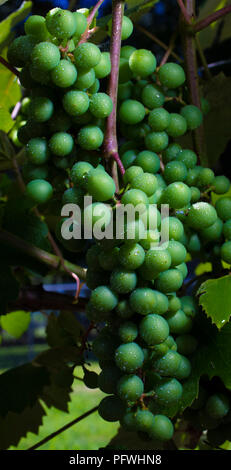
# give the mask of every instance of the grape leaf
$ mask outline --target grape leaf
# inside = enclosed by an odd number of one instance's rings
[[[2,107],[0,107],[0,114],[1,130],[5,132],[9,132],[12,127],[13,127],[14,123],[13,119],[12,119],[10,114],[8,110]]]
[[[0,316],[1,323],[1,327],[6,331],[12,336],[15,338],[20,338],[23,334],[28,329],[30,322],[30,313],[23,311],[14,311],[16,312],[11,312],[1,317]]]
[[[0,23],[0,51],[8,44],[10,43],[14,36],[14,34],[12,30],[17,24],[26,18],[31,11],[32,6],[32,2],[30,1],[24,1],[20,6],[18,9],[13,12],[6,18],[2,21]]]
[[[15,152],[13,146],[10,141],[6,133],[1,130],[0,131],[0,158],[3,159],[11,159],[15,156]]]
[[[197,294],[199,297],[199,303],[202,307],[206,314],[219,329],[223,327],[229,321],[231,314],[231,275],[227,275],[216,279],[210,279],[203,282],[198,290]]]
[[[216,37],[222,21],[223,23],[220,39],[221,41],[231,37],[231,27],[230,29],[231,21],[231,16],[228,14],[223,18],[211,24],[200,32],[199,35],[200,42],[203,48],[208,48],[212,46],[214,41]],[[212,13],[226,6],[231,4],[231,0],[209,0],[202,5],[200,9],[198,19],[199,21],[205,18]]]
[[[14,107],[17,102],[20,101],[22,95],[21,90],[17,76],[4,66],[5,65],[0,64],[0,72],[1,76],[0,87],[0,99],[1,107],[6,111],[10,111],[12,107]],[[12,121],[11,125],[8,130],[3,127],[1,122],[1,129],[7,132],[13,127],[14,121]],[[6,59],[6,49],[2,51],[1,56]],[[0,24],[0,32],[1,30],[1,22]],[[6,120],[6,117],[3,118]],[[7,125],[7,120],[6,123]]]

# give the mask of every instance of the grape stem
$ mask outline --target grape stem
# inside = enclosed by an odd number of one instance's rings
[[[87,41],[88,38],[94,33],[96,29],[95,28],[89,29],[91,24],[94,19],[95,15],[97,14],[98,10],[104,1],[105,0],[99,0],[88,15],[87,20],[88,25],[86,29],[82,35],[79,42],[78,41],[78,45]]]
[[[175,41],[178,33],[178,31],[175,31],[172,36],[170,42],[169,46],[161,61],[160,66],[164,65],[168,60],[168,59],[171,54],[173,50],[175,45]]]
[[[15,75],[18,77],[20,76],[20,75],[19,71],[8,62],[2,57],[0,55],[0,63]]]
[[[196,33],[204,29],[210,25],[211,24],[222,18],[231,12],[231,5],[230,5],[216,11],[205,18],[193,24],[193,32]]]
[[[11,246],[17,249],[21,252],[39,261],[49,267],[53,269],[59,269],[61,272],[70,271],[74,273],[85,281],[87,269],[80,266],[74,264],[66,260],[62,260],[64,261],[63,266],[60,262],[59,256],[54,255],[33,245],[29,243],[17,236],[5,230],[0,229],[0,241],[7,245]]]
[[[40,447],[63,432],[68,429],[82,420],[86,418],[93,413],[98,410],[98,406],[96,406],[94,407],[77,418],[76,418],[59,429],[40,441],[36,444],[27,449],[28,450],[34,450]]]
[[[177,0],[177,2],[180,8],[186,24],[192,25],[191,24],[191,16],[188,10],[185,6],[183,2],[183,0]]]
[[[107,91],[113,102],[113,110],[107,119],[104,143],[104,155],[107,160],[112,159],[111,170],[112,176],[116,185],[116,192],[119,193],[119,185],[117,168],[118,167],[122,176],[125,172],[124,168],[118,153],[117,130],[116,126],[117,108],[118,80],[120,55],[122,22],[124,9],[124,2],[120,0],[113,0],[112,5],[112,30],[110,47],[111,69]]]

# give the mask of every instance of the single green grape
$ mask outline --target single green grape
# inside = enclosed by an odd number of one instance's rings
[[[49,148],[51,152],[55,155],[62,157],[63,157],[69,154],[73,150],[74,142],[72,136],[68,133],[62,132],[58,132],[54,134],[53,134],[49,141]]]
[[[58,65],[60,62],[60,53],[59,48],[55,45],[49,42],[45,41],[35,45],[32,51],[31,56],[31,60],[33,65],[38,71],[47,72],[54,70]]]
[[[36,180],[32,180],[27,184],[26,188],[26,192],[27,196],[37,204],[41,204],[45,203],[52,197],[53,191],[52,185],[47,181],[42,179],[34,179]]]
[[[96,78],[100,79],[104,78],[110,74],[111,70],[111,66],[110,53],[108,52],[103,52],[102,51],[100,60],[99,62],[94,68]]]
[[[116,295],[109,287],[105,286],[100,286],[93,290],[91,294],[90,301],[93,307],[100,311],[108,311],[113,310],[116,306],[118,302],[118,299]]]
[[[181,115],[177,113],[171,113],[169,116],[169,123],[166,129],[167,134],[172,137],[179,137],[185,134],[187,130],[187,122],[185,118]]]
[[[148,76],[154,72],[156,68],[156,59],[153,53],[150,51],[146,49],[139,49],[137,50],[136,50],[130,55],[129,60],[129,66],[133,73],[137,76],[144,78]]]
[[[133,24],[129,17],[128,17],[124,15],[122,19],[121,38],[121,40],[125,40],[129,38],[131,35],[133,31]],[[112,30],[112,19],[110,19],[108,23],[108,32],[109,36],[111,36]]]
[[[150,109],[158,108],[162,106],[164,106],[163,105],[165,101],[165,97],[161,89],[161,88],[156,85],[152,84],[147,84],[142,90],[141,96],[141,100],[146,107]]]
[[[166,204],[167,204],[171,205],[169,206],[175,209],[179,209],[184,207],[188,205],[191,199],[191,193],[190,189],[185,183],[181,182],[173,182],[164,190],[163,195],[162,202]]]
[[[119,109],[119,115],[122,122],[129,124],[136,124],[140,122],[144,119],[145,113],[145,109],[143,105],[139,101],[128,99],[130,100],[124,100]]]
[[[53,83],[58,87],[63,88],[67,88],[71,86],[76,82],[77,76],[77,71],[75,66],[69,60],[63,59],[52,69],[51,74],[51,78]]]
[[[95,81],[95,73],[94,68],[89,69],[91,70],[83,71],[78,71],[78,75],[73,85],[73,87],[79,90],[89,90],[90,87],[92,87]]]
[[[229,404],[229,400],[227,396],[221,393],[216,393],[218,394],[211,395],[208,399],[205,407],[206,413],[210,416],[215,419],[221,419],[225,416],[226,416],[229,411],[230,406]]]
[[[102,202],[112,198],[115,192],[115,184],[113,179],[108,173],[103,170],[100,170],[96,168],[97,169],[93,169],[88,173],[87,182],[87,189],[94,199],[95,199]]]
[[[83,71],[84,70],[86,71],[91,69],[99,64],[101,57],[101,52],[99,48],[94,44],[89,42],[85,42],[77,46],[75,50],[74,51],[74,57],[76,65],[78,69]]]
[[[37,122],[43,122],[48,121],[51,117],[53,113],[54,110],[54,106],[52,102],[49,98],[43,97],[37,97],[32,99],[29,105],[28,111],[29,115],[30,118]]]
[[[160,160],[157,154],[153,152],[146,150],[139,152],[134,161],[134,164],[140,166],[143,170],[145,172],[152,173],[156,173],[159,171],[160,167]]]
[[[63,106],[65,110],[68,114],[72,116],[81,115],[85,113],[88,110],[89,106],[89,99],[88,94],[82,91],[71,90],[64,94],[62,101]]]
[[[47,143],[46,139],[42,138],[32,138],[34,139],[30,139],[26,146],[26,155],[29,161],[33,164],[38,165],[42,165],[48,161],[49,155],[50,154]]]
[[[231,211],[231,197],[223,197],[221,198],[220,198],[216,201],[215,208],[217,212],[218,217],[225,222],[226,221],[230,219]]]
[[[189,210],[186,221],[187,221],[188,226],[196,230],[200,230],[208,227],[213,224],[216,220],[217,218],[217,214],[216,210],[213,206],[208,203],[204,202],[198,202],[194,204],[193,204]]]
[[[46,25],[46,21],[44,17],[39,15],[33,15],[28,17],[24,25],[25,34],[33,36],[40,41],[44,41],[48,38],[48,33]]]
[[[95,150],[99,148],[102,145],[104,136],[102,130],[97,126],[92,125],[88,125],[81,128],[78,133],[78,144],[79,144],[81,148],[88,150]]]
[[[141,321],[139,327],[139,333],[141,337],[149,346],[153,346],[161,343],[165,341],[169,335],[169,327],[168,323],[164,318],[159,315],[155,314],[149,314],[144,317]]]
[[[230,185],[230,180],[226,177],[222,175],[221,175],[214,177],[213,186],[213,192],[216,194],[224,194],[229,191]]]
[[[142,315],[146,315],[154,312],[155,310],[155,306],[157,302],[156,293],[152,289],[148,288],[144,287],[146,288],[138,288],[133,291],[130,296],[129,301],[130,306],[134,312],[138,313]]]
[[[186,76],[185,78],[185,73],[182,67],[179,65],[175,63],[168,62],[160,67],[158,72],[158,76],[160,81],[162,85],[166,86],[167,88],[174,89],[179,87],[185,82]]]
[[[183,162],[179,161],[173,160],[171,161],[165,165],[165,168],[163,174],[165,180],[167,184],[173,183],[174,182],[185,181],[187,176],[187,169],[186,165]]]
[[[169,126],[170,122],[170,115],[168,111],[163,108],[154,108],[149,114],[148,119],[148,123],[153,131],[163,131]]]
[[[71,37],[75,34],[77,28],[77,24],[76,19],[72,12],[68,10],[59,10],[53,15],[52,15],[46,23],[47,28],[51,35],[56,37],[59,39],[67,39]]]
[[[231,241],[226,241],[221,247],[221,259],[228,264],[231,264]]]
[[[183,310],[178,310],[178,311],[171,313],[169,313],[166,317],[170,330],[170,332],[179,335],[185,334],[190,332],[192,328],[192,319],[186,315],[185,314]]]
[[[144,359],[144,355],[143,351],[140,346],[136,343],[132,342],[130,343],[123,344],[118,347],[115,352],[115,362],[117,366],[120,369],[124,372],[130,374],[134,373],[134,372],[142,366]]]
[[[126,294],[131,292],[135,289],[137,282],[137,276],[135,272],[127,269],[118,267],[112,271],[110,278],[110,283],[112,290],[120,294]]]
[[[180,270],[179,270],[175,268],[170,269],[160,273],[157,278],[155,282],[155,287],[160,291],[164,293],[168,293],[175,292],[180,289],[183,283],[183,276]]]
[[[123,375],[119,380],[117,386],[117,391],[118,395],[121,399],[122,400],[130,404],[134,403],[140,398],[143,393],[144,389],[144,385],[141,379],[136,375]]]
[[[187,128],[191,130],[193,130],[197,128],[202,124],[203,116],[202,112],[201,111],[197,106],[193,105],[187,105],[183,107],[182,107],[180,112],[181,114],[185,119],[187,123]]]
[[[91,98],[89,107],[90,111],[95,117],[104,118],[108,117],[111,113],[113,108],[113,104],[111,98],[105,93],[95,93]]]
[[[147,149],[153,151],[151,152],[159,153],[166,149],[168,145],[169,139],[168,140],[168,135],[165,131],[159,132],[153,132],[155,131],[148,133],[145,138],[145,145]]]

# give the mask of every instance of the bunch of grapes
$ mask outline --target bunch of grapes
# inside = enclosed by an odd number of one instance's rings
[[[39,16],[30,16],[25,25],[26,35],[16,39],[9,48],[8,59],[17,67],[21,67],[20,78],[22,84],[30,93],[23,107],[28,119],[18,128],[17,137],[26,147],[27,161],[22,170],[27,182],[27,194],[37,205],[46,203],[54,192],[61,204],[74,203],[83,208],[84,195],[91,195],[93,202],[84,208],[80,226],[82,230],[87,225],[96,227],[99,222],[105,231],[112,221],[116,221],[120,207],[129,205],[135,209],[135,220],[125,217],[121,233],[113,233],[111,238],[95,239],[86,254],[87,270],[87,285],[92,291],[86,310],[87,318],[95,324],[104,322],[104,326],[93,343],[93,351],[102,369],[97,379],[86,374],[85,382],[89,386],[97,386],[108,395],[100,402],[99,415],[108,421],[119,421],[126,430],[136,431],[145,438],[164,441],[172,438],[175,429],[167,411],[181,400],[184,382],[191,373],[190,355],[197,349],[196,333],[193,329],[198,308],[193,297],[184,294],[183,285],[188,273],[186,262],[188,254],[200,258],[212,256],[216,261],[231,264],[231,198],[225,196],[218,199],[214,206],[211,202],[211,192],[222,196],[229,190],[230,182],[225,176],[216,176],[212,170],[199,165],[196,153],[190,149],[183,149],[176,139],[198,128],[208,110],[208,102],[202,99],[202,111],[189,103],[184,70],[179,64],[169,62],[157,67],[156,58],[151,51],[126,45],[121,48],[118,95],[118,112],[119,154],[125,169],[124,175],[119,177],[120,191],[116,190],[115,182],[106,169],[102,151],[105,123],[112,110],[112,100],[105,92],[99,92],[100,80],[108,76],[111,69],[109,53],[100,51],[99,47],[90,42],[81,42],[81,36],[87,29],[87,18],[78,11],[74,13],[56,8],[48,13],[46,19]],[[67,248],[78,251],[81,246],[80,240],[62,240],[60,219],[56,232],[57,239]],[[131,36],[133,25],[129,18],[123,17],[122,40]],[[168,232],[169,242],[161,244],[161,233]],[[169,214],[162,216],[162,204],[169,206]],[[107,32],[111,35],[111,21]]]

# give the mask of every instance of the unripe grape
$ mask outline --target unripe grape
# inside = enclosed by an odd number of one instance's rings
[[[119,398],[113,395],[103,398],[103,399],[100,403],[98,410],[99,415],[106,421],[107,421],[111,422],[118,421],[122,418],[125,411],[125,405],[123,401]]]
[[[177,269],[172,268],[159,274],[157,279],[155,282],[155,287],[159,290],[164,293],[169,293],[177,291],[182,285],[183,283],[183,276],[181,272]]]
[[[152,84],[147,84],[142,90],[141,96],[141,100],[146,107],[150,109],[158,108],[162,106],[164,104],[165,98],[165,97],[159,86]]]
[[[89,89],[94,84],[95,80],[95,72],[93,67],[92,69],[85,71],[78,71],[78,76],[74,84],[73,83],[73,87],[78,89],[79,90],[84,90]]]
[[[114,181],[110,175],[106,172],[101,170],[96,169],[92,169],[88,174],[87,183],[87,189],[94,199],[102,202],[112,198],[115,192],[115,185]]]
[[[145,115],[145,109],[143,105],[138,101],[128,99],[130,100],[124,100],[119,109],[119,115],[122,122],[129,124],[135,124],[142,121]]]
[[[89,98],[87,94],[87,93],[81,91],[71,90],[64,94],[62,101],[63,105],[64,108],[67,113],[72,116],[81,115],[85,113],[88,109],[89,105]]]
[[[229,240],[231,240],[231,219],[230,219],[226,221],[223,226],[223,233],[225,238]]]
[[[125,343],[133,342],[136,338],[138,334],[138,329],[135,323],[131,321],[129,321],[121,324],[118,331],[118,334],[122,342]]]
[[[131,342],[132,343],[123,344],[118,347],[115,352],[115,360],[117,367],[123,371],[129,374],[133,373],[139,368],[142,366],[144,359],[144,354],[141,348],[137,343]]]
[[[229,401],[228,397],[223,394],[219,393],[212,395],[208,398],[205,408],[205,409],[208,415],[215,419],[222,419],[228,413],[230,405],[229,406]]]
[[[54,134],[53,135],[49,141],[49,148],[51,152],[55,155],[62,157],[68,155],[73,150],[74,142],[72,137],[70,134],[63,132],[59,132]]]
[[[174,182],[185,181],[187,176],[187,168],[185,164],[183,162],[174,160],[166,164],[163,174],[165,181],[169,184]]]
[[[179,209],[184,207],[188,205],[191,199],[191,193],[190,189],[187,185],[182,182],[174,182],[169,185],[164,191],[162,201],[163,203],[168,204],[173,208],[175,209]]]
[[[160,67],[158,72],[158,76],[160,81],[162,85],[166,86],[168,88],[173,89],[177,88],[182,85],[185,81],[186,77],[185,78],[185,73],[182,67],[179,65],[175,63],[168,62]]]
[[[179,114],[175,113],[171,113],[169,117],[169,123],[166,129],[167,134],[172,137],[178,137],[185,134],[185,133],[187,129],[187,123],[184,117]]]
[[[90,299],[92,306],[100,311],[108,311],[113,310],[116,306],[118,302],[118,299],[116,295],[109,287],[105,286],[100,286],[98,287],[92,291]]]
[[[137,428],[138,431],[148,433],[152,429],[154,422],[154,415],[148,410],[142,409],[138,409],[135,416],[135,429]]]
[[[141,337],[149,346],[153,346],[161,343],[166,340],[169,334],[169,329],[168,322],[164,318],[159,315],[155,314],[150,314],[145,316],[140,323],[139,328],[139,332]]]
[[[221,259],[228,264],[231,264],[231,241],[226,241],[221,247]]]
[[[29,105],[29,109],[28,110],[30,118],[37,122],[44,122],[50,119],[53,113],[54,108],[53,104],[51,100],[45,97],[38,97],[32,99]]]
[[[183,334],[189,333],[192,328],[192,321],[190,317],[186,316],[183,310],[179,310],[173,313],[169,313],[166,317],[170,330],[171,333],[182,335]]]
[[[148,119],[148,123],[152,129],[152,130],[157,131],[164,131],[168,126],[170,122],[170,114],[163,108],[154,108],[149,114]]]
[[[121,36],[121,40],[125,40],[129,38],[127,37],[130,37],[133,31],[133,24],[129,17],[125,16],[123,16],[122,21]],[[108,23],[108,32],[109,36],[111,36],[112,30],[112,19],[110,19]]]
[[[199,202],[192,205],[187,216],[187,224],[191,227],[196,230],[201,230],[201,229],[209,227],[211,225],[216,221],[217,217],[217,213],[215,208],[211,205],[205,202]]]
[[[107,52],[103,52],[102,51],[100,60],[99,62],[94,68],[96,78],[100,79],[104,78],[110,74],[111,70],[111,65],[110,54]]]
[[[53,193],[53,189],[51,185],[48,181],[40,179],[34,179],[36,180],[32,180],[27,184],[26,189],[26,193],[30,199],[32,199],[35,203],[40,204],[46,203],[51,197]]]
[[[162,379],[159,384],[155,387],[155,398],[159,401],[157,402],[162,402],[165,404],[169,404],[178,400],[181,398],[183,391],[182,385],[180,383],[177,379],[173,378],[165,378],[167,379]]]
[[[231,197],[223,197],[219,199],[216,202],[215,206],[217,213],[218,216],[221,220],[226,221],[229,219],[230,219],[231,213]]]
[[[91,97],[90,101],[90,105],[89,107],[90,111],[95,117],[104,118],[108,117],[112,111],[113,107],[113,104],[111,98],[105,93],[96,93]]]
[[[138,288],[134,290],[130,296],[129,301],[130,306],[134,312],[138,313],[142,315],[146,315],[155,311],[155,306],[157,302],[156,293],[152,289],[148,288]]]
[[[67,10],[58,10],[55,14],[50,17],[46,24],[47,24],[47,29],[49,30],[50,34],[62,40],[63,39],[67,39],[71,37],[75,34],[77,27],[76,19],[72,12]]]
[[[129,66],[133,73],[137,76],[144,78],[151,74],[155,71],[156,67],[156,59],[154,55],[151,51],[144,49],[138,49],[133,52],[129,58]]]
[[[191,130],[193,130],[200,126],[202,124],[203,116],[201,111],[197,106],[191,105],[187,105],[183,107],[180,112],[181,114],[185,119],[187,123],[187,128]]]
[[[92,125],[88,125],[81,128],[78,134],[78,144],[79,144],[81,148],[88,150],[95,150],[101,146],[102,145],[104,136],[102,130],[97,126]]]
[[[45,72],[51,71],[57,67],[60,61],[60,52],[57,46],[49,42],[41,42],[35,46],[31,54],[31,58],[33,66],[40,71]]]
[[[145,140],[145,144],[148,150],[150,150],[156,153],[160,153],[161,152],[167,148],[169,142],[167,133],[164,131],[160,132],[151,132],[146,135]]]
[[[34,138],[29,140],[26,147],[26,155],[29,161],[34,164],[37,165],[41,165],[48,161],[49,155],[49,151],[46,139],[42,138]]]
[[[230,183],[229,179],[224,176],[220,175],[222,176],[216,176],[214,180],[213,181],[213,190],[215,194],[224,194],[228,191],[230,187]]]
[[[26,65],[29,60],[31,56],[31,54],[37,42],[36,38],[30,35],[26,36],[20,36],[14,39],[14,40],[9,46],[7,53],[7,58],[10,63],[17,67],[22,67]],[[60,56],[59,51],[58,52],[58,61]],[[50,43],[46,43],[44,44],[48,44]]]
[[[152,173],[156,173],[159,171],[160,167],[160,160],[157,154],[153,152],[146,150],[139,152],[134,162],[134,164],[140,166],[143,170],[145,172]]]
[[[140,398],[143,393],[144,389],[144,386],[142,380],[136,375],[123,375],[119,380],[117,386],[117,392],[121,400],[128,402],[130,404],[134,403]]]
[[[74,65],[69,60],[63,59],[52,69],[51,74],[51,78],[54,84],[58,87],[62,88],[66,88],[72,86],[75,82],[77,78],[77,71]]]
[[[100,62],[101,56],[101,52],[99,48],[94,44],[89,42],[85,42],[77,46],[75,50],[74,51],[74,56],[76,65],[79,70],[86,71],[91,69],[96,66]]]
[[[110,277],[110,284],[113,290],[118,293],[122,294],[126,294],[131,292],[135,289],[137,282],[137,277],[135,272],[130,270],[126,270],[125,268],[118,268],[114,270],[113,270]]]
[[[46,21],[44,17],[39,15],[32,15],[27,19],[24,25],[25,32],[28,36],[29,35],[33,36],[40,41],[42,41],[46,40],[48,36],[48,32],[46,26]]]

